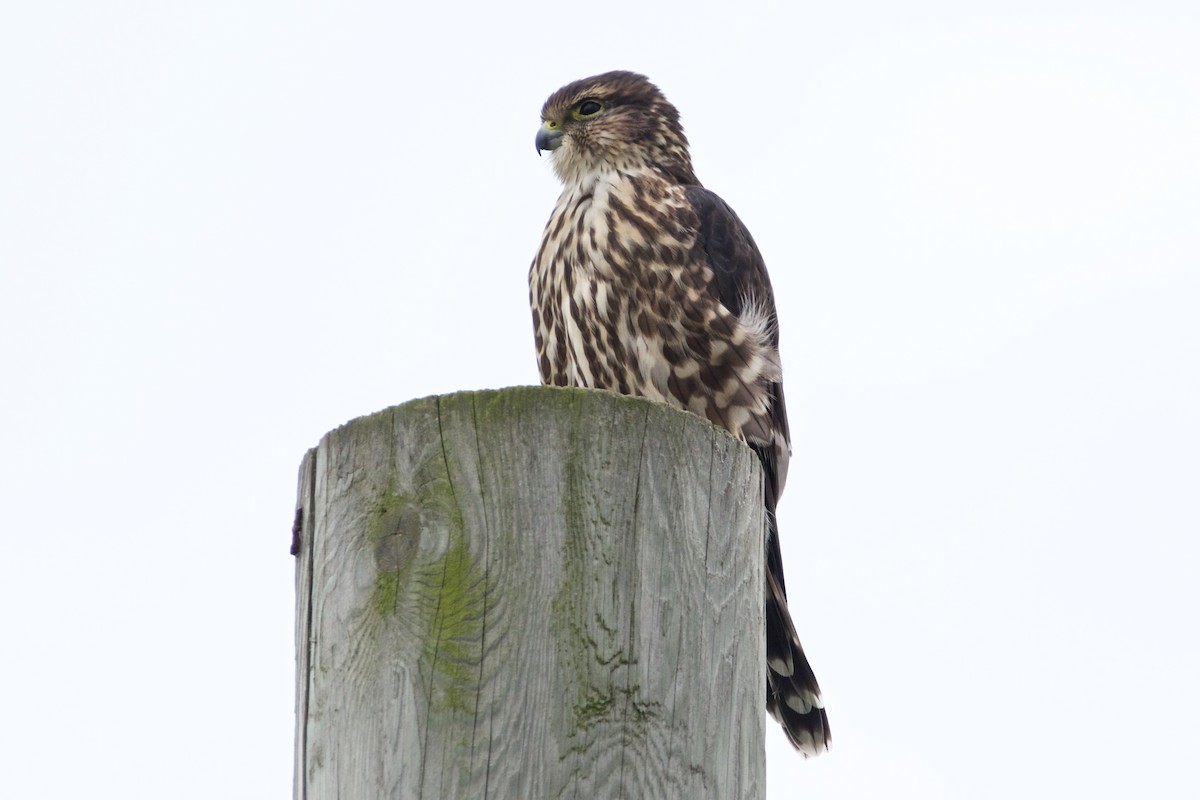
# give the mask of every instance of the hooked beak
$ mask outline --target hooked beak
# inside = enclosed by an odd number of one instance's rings
[[[546,121],[538,132],[535,140],[535,144],[539,155],[544,151],[553,150],[560,146],[562,137],[564,132],[557,122],[551,121]]]

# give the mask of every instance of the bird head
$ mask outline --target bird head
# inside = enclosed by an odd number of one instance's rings
[[[573,82],[559,89],[548,98],[542,109],[542,125],[535,138],[539,153],[549,151],[557,174],[565,184],[580,182],[588,176],[607,170],[630,173],[647,170],[661,171],[677,183],[692,184],[697,182],[692,170],[687,142],[676,109],[646,77],[632,72],[615,71]]]

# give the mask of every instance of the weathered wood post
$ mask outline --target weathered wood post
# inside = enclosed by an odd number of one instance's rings
[[[464,393],[418,400],[353,421],[327,434],[303,459],[298,502],[296,799],[305,800],[624,798],[759,800],[764,796],[762,480],[751,451],[701,418],[649,402],[605,393],[540,387]]]

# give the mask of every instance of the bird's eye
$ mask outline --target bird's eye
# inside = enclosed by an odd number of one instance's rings
[[[585,100],[577,107],[576,116],[579,120],[593,117],[600,113],[603,109],[603,105],[599,102],[594,100]]]

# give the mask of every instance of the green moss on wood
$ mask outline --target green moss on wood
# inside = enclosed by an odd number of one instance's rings
[[[399,573],[396,569],[389,571],[382,571],[377,574],[371,604],[376,613],[382,616],[388,615],[395,610],[398,593],[399,581]]]
[[[570,434],[567,441],[566,484],[563,495],[564,531],[562,561],[565,573],[562,585],[552,601],[553,625],[558,644],[560,664],[574,672],[574,680],[567,684],[578,688],[577,696],[564,699],[571,704],[573,729],[587,729],[603,712],[607,695],[601,688],[590,685],[592,655],[600,649],[581,618],[586,612],[583,599],[589,596],[589,549],[584,490],[586,483],[581,438],[578,434],[578,424],[581,411],[579,398],[573,398],[573,410]]]
[[[421,481],[410,493],[396,491],[392,478],[378,496],[367,520],[365,537],[375,553],[376,574],[370,602],[372,612],[382,617],[401,616],[404,629],[417,636],[421,671],[430,677],[430,710],[474,713],[480,673],[479,669],[486,618],[487,583],[484,569],[473,557],[467,542],[463,517],[448,470],[454,472],[441,449],[435,449],[417,471]]]
[[[598,561],[611,565],[623,560],[630,533],[603,512],[605,502],[595,496],[596,484],[590,472],[598,456],[594,443],[584,433],[596,411],[594,393],[578,392],[572,399],[572,421],[566,444],[566,483],[563,495],[564,531],[562,562],[565,570],[564,582],[552,602],[552,623],[562,667],[572,670],[574,679],[565,683],[576,688],[575,697],[565,698],[571,709],[571,735],[601,726],[614,725],[621,727],[627,736],[642,736],[647,721],[657,713],[656,705],[642,700],[641,686],[630,682],[637,661],[621,634],[633,635],[616,619],[608,619],[594,604],[603,588],[596,586],[596,572],[591,565]],[[617,408],[613,424],[628,425],[645,421],[646,406],[635,401]],[[610,612],[623,617],[626,610],[614,608]],[[630,608],[628,620],[636,617],[635,609]],[[626,457],[624,453],[613,453],[610,457]]]
[[[376,580],[370,603],[372,609],[381,616],[387,616],[395,612],[403,573],[407,573],[419,542],[420,532],[420,514],[419,507],[413,498],[403,494],[393,493],[389,487],[378,499],[372,509],[367,525],[366,536],[374,552],[377,570]]]
[[[593,430],[597,413],[605,414],[616,425],[644,424],[648,413],[675,413],[672,409],[649,407],[643,400],[568,388],[527,387],[496,392],[475,392],[416,401],[394,409],[395,414],[471,413],[480,428],[510,423],[514,417],[535,421],[567,397],[571,410],[567,434],[566,487],[564,494],[564,582],[552,602],[553,624],[562,666],[575,672],[576,697],[568,698],[575,728],[581,730],[605,723],[633,724],[654,714],[653,706],[640,701],[640,687],[626,683],[633,674],[628,642],[619,639],[620,620],[606,618],[592,607],[590,599],[596,593],[594,559],[610,565],[622,558],[620,542],[627,532],[618,530],[603,500],[595,497],[590,471],[596,462],[595,442],[583,430]],[[431,710],[475,713],[487,617],[488,585],[484,568],[468,548],[462,515],[450,476],[476,468],[473,463],[460,471],[443,448],[433,448],[417,470],[420,481],[411,493],[397,492],[392,477],[379,494],[368,521],[366,536],[375,552],[377,572],[370,605],[377,616],[405,615],[404,627],[418,638],[422,672],[429,676]]]
[[[484,630],[486,622],[485,608],[487,589],[484,572],[474,563],[460,530],[453,538],[442,557],[422,567],[414,582],[425,590],[420,602],[426,616],[425,635],[422,640],[422,661],[432,669],[435,676],[434,691],[431,701],[433,708],[474,713]]]

